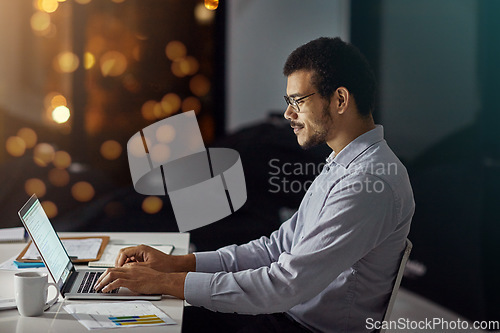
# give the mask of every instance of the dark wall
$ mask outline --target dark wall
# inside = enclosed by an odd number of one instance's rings
[[[384,126],[388,143],[408,168],[417,205],[409,238],[415,243],[410,260],[419,267],[418,274],[403,280],[403,286],[417,292],[471,320],[498,320],[500,292],[498,284],[500,247],[497,240],[500,235],[497,208],[499,200],[500,134],[496,127],[500,119],[499,107],[500,95],[496,92],[500,70],[498,66],[500,25],[495,17],[500,8],[500,3],[496,1],[456,0],[406,2],[391,0],[368,1],[354,0],[352,4],[352,42],[360,47],[374,65],[379,81],[378,107],[375,116]]]

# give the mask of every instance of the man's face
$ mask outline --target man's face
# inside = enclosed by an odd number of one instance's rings
[[[290,104],[286,110],[284,116],[290,123],[297,137],[299,145],[304,149],[326,142],[333,125],[333,120],[329,109],[330,103],[321,97],[312,84],[311,81],[313,75],[313,71],[299,70],[288,76],[287,83],[287,95],[296,100],[304,96],[314,93],[316,93],[298,102],[299,112],[298,114]]]

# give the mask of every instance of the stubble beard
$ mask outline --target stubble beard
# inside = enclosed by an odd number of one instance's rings
[[[308,149],[324,143],[326,142],[329,130],[333,124],[333,120],[329,112],[329,103],[322,109],[322,116],[320,120],[314,123],[315,128],[313,129],[313,133],[300,145],[303,150],[307,150]]]

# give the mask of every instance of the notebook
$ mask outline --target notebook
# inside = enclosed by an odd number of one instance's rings
[[[128,299],[157,300],[161,299],[161,295],[145,295],[135,293],[126,288],[119,288],[109,293],[103,293],[95,292],[93,287],[98,278],[104,271],[94,270],[77,271],[68,254],[42,207],[36,195],[32,195],[18,213],[21,220],[38,250],[43,261],[57,286],[64,297],[68,299]]]

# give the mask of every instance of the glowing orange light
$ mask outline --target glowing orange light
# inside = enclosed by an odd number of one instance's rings
[[[164,112],[167,116],[169,116],[176,112],[180,109],[181,105],[181,101],[180,97],[176,94],[172,93],[168,93],[162,98],[161,103],[162,108]]]
[[[18,157],[24,155],[26,149],[26,145],[25,141],[21,138],[17,136],[12,136],[7,139],[6,144],[6,149],[9,154],[13,156]]]
[[[74,53],[67,51],[69,52],[63,52],[57,55],[56,59],[55,57],[54,68],[55,70],[62,73],[71,73],[75,71],[78,67],[79,65],[79,59]]]
[[[57,94],[51,98],[50,104],[52,108],[56,108],[59,106],[67,106],[67,102],[66,98],[62,95],[61,94]]]
[[[55,152],[54,147],[47,143],[40,143],[35,146],[34,151],[34,162],[38,165],[42,167],[46,167],[49,163],[53,161],[55,154]]]
[[[100,63],[101,71],[103,76],[118,76],[124,73],[127,67],[127,60],[125,56],[121,53],[117,51],[110,51],[102,55],[100,59]]]
[[[219,2],[219,0],[205,0],[204,3],[206,8],[210,10],[214,10],[218,8]]]
[[[157,102],[153,100],[148,100],[150,101],[145,102],[142,107],[141,109],[141,113],[145,120],[152,120],[156,119],[154,111],[155,106]]]
[[[45,212],[49,219],[50,218],[54,218],[58,213],[58,209],[56,204],[51,201],[44,201],[40,203]]]
[[[60,169],[64,169],[68,168],[71,164],[72,160],[70,154],[64,151],[57,151],[54,156],[53,163],[56,168]]]
[[[159,198],[155,196],[150,196],[145,198],[142,204],[142,208],[146,213],[151,214],[155,214],[159,212],[162,208],[163,204],[163,201]]]
[[[25,189],[26,193],[30,196],[35,193],[38,197],[43,197],[46,193],[46,187],[43,181],[39,179],[35,178],[32,178],[25,181]]]
[[[88,52],[85,52],[84,55],[84,68],[88,70],[88,69],[92,68],[95,64],[95,57],[92,53]]]
[[[66,186],[69,182],[70,178],[69,174],[66,170],[54,168],[49,171],[48,176],[49,182],[53,185],[57,187],[62,187]]]
[[[100,148],[100,152],[102,156],[106,159],[110,160],[114,160],[118,158],[121,155],[122,151],[122,147],[119,142],[118,142],[114,140],[108,140],[104,142],[103,142]]]
[[[95,191],[93,187],[90,183],[83,181],[81,181],[74,184],[71,189],[71,192],[75,200],[82,202],[87,202],[91,200],[94,196],[95,195]]]
[[[201,103],[197,97],[191,96],[192,97],[188,97],[182,101],[182,111],[185,112],[189,111],[194,110],[196,114],[200,114],[199,113],[201,110]]]
[[[185,58],[185,60],[186,64],[183,66],[186,66],[188,72],[186,73],[189,75],[194,75],[199,69],[199,63],[197,59],[191,56],[189,56]]]
[[[22,128],[18,131],[17,136],[21,138],[25,143],[26,148],[30,148],[34,147],[37,141],[37,136],[36,132],[32,129],[28,128]]]
[[[187,51],[186,47],[182,42],[174,40],[168,43],[165,50],[168,59],[169,59],[173,61],[183,58],[186,56]]]
[[[70,109],[65,106],[57,106],[52,112],[52,118],[56,123],[60,124],[64,123],[68,121],[71,115]]]
[[[200,74],[193,77],[190,81],[190,88],[193,93],[194,94],[199,97],[205,96],[210,90],[210,81],[205,76]]]
[[[75,0],[75,2],[76,2],[83,5],[87,4],[91,2],[91,0]]]
[[[47,13],[51,13],[55,12],[58,8],[59,4],[57,0],[38,0],[38,6],[40,9],[41,10]]]
[[[195,8],[194,11],[194,15],[196,20],[201,24],[208,24],[212,22],[214,20],[215,16],[215,12],[211,10],[207,10],[207,8],[202,3],[198,3]]]
[[[188,67],[186,71],[186,66],[182,59],[181,60],[177,60],[172,62],[171,69],[172,73],[176,76],[180,78],[184,77],[187,75],[188,69]]]
[[[44,12],[37,12],[32,15],[30,22],[31,26],[34,31],[41,32],[48,30],[50,27],[51,22],[50,15]]]

